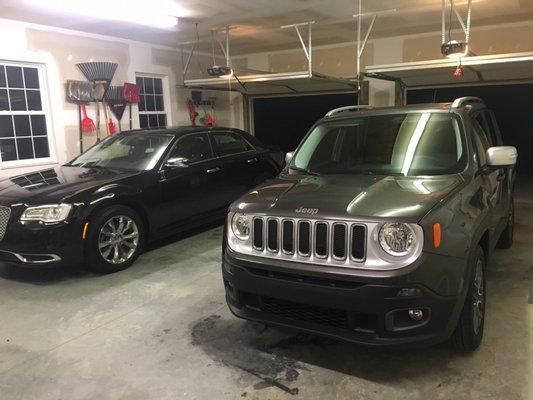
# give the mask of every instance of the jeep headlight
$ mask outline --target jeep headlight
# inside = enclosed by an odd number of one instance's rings
[[[236,213],[232,218],[231,224],[231,228],[233,233],[238,239],[242,240],[246,240],[249,238],[251,229],[251,220],[249,216],[245,214],[240,213]]]
[[[408,255],[413,252],[416,247],[417,241],[417,237],[415,231],[410,225],[403,223],[386,223],[381,228],[379,232],[379,243],[383,250],[390,255],[399,257]]]
[[[41,221],[47,223],[52,223],[64,221],[68,216],[72,208],[72,204],[54,204],[50,205],[43,205],[39,206],[29,207],[23,212],[20,218],[21,221]]]

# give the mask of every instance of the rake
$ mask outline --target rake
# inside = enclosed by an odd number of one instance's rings
[[[112,113],[118,121],[119,127],[119,131],[122,131],[121,122],[126,106],[126,103],[124,99],[124,86],[110,86],[106,92],[105,99]],[[114,127],[115,128],[114,124],[110,121],[109,127],[112,132]]]
[[[80,153],[83,153],[83,132],[93,132],[95,129],[94,123],[87,117],[84,104],[93,101],[93,83],[84,81],[68,80],[66,84],[66,98],[68,102],[77,104],[78,111],[79,133],[79,141]],[[84,113],[84,117],[82,120],[82,106]]]
[[[118,64],[113,62],[84,62],[75,64],[88,81],[93,82],[94,86],[93,97],[96,102],[97,116],[97,141],[99,141],[100,127],[100,118],[99,101],[102,101],[116,71]],[[106,129],[108,132],[108,126],[106,120]],[[104,112],[106,112],[105,105],[104,106]]]

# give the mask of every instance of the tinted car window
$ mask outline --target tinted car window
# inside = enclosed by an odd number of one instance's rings
[[[169,158],[180,157],[184,158],[191,162],[196,162],[212,158],[212,152],[210,143],[206,134],[194,134],[185,136],[179,139]]]
[[[466,166],[466,156],[464,138],[456,118],[448,114],[440,113],[411,113],[362,117],[351,120],[333,121],[318,125],[306,138],[294,157],[293,166],[324,174],[375,173],[408,175],[427,174],[443,174],[459,172]]]
[[[240,135],[231,131],[226,133],[214,133],[213,135],[216,151],[219,156],[225,156],[244,152],[249,151],[253,149],[251,145]]]

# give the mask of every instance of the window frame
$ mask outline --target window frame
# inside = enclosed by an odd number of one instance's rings
[[[39,137],[47,137],[49,156],[36,158],[3,161],[0,152],[0,169],[8,169],[47,165],[53,164],[57,163],[55,148],[55,142],[53,120],[49,97],[49,88],[47,82],[46,66],[45,64],[28,61],[17,61],[0,59],[0,65],[6,67],[10,66],[24,68],[24,67],[37,69],[41,107],[41,111],[22,111],[0,110],[0,115],[5,115],[13,117],[19,115],[30,116],[30,125],[32,115],[44,115],[46,126],[46,136],[42,135]],[[21,138],[33,138],[33,136],[24,136]],[[24,92],[27,90],[24,83]],[[27,97],[25,92],[26,103],[27,106]],[[15,142],[18,136],[14,136]],[[34,156],[35,154],[35,148],[33,147]],[[25,80],[24,73],[23,74],[23,80]],[[9,98],[9,88],[8,91],[8,100]],[[6,72],[6,81],[7,79],[7,70]],[[38,89],[29,89],[33,91]],[[32,147],[34,145],[32,140]]]
[[[169,100],[168,95],[165,90],[165,80],[166,76],[157,74],[143,73],[136,73],[134,78],[146,78],[157,79],[161,80],[162,94],[163,107],[163,111],[146,111],[148,110],[141,111],[138,106],[138,117],[139,127],[142,129],[151,129],[164,128],[169,126],[168,111],[166,106]],[[141,127],[141,115],[146,115],[148,119],[150,115],[164,115],[166,124],[165,126],[159,126],[159,120],[157,127]],[[141,88],[140,96],[146,95],[141,93],[143,93]],[[146,107],[146,101],[145,103],[145,109]]]
[[[249,153],[257,151],[254,145],[247,140],[241,133],[229,130],[225,131],[213,131],[209,132],[212,148],[216,158],[226,158]],[[246,142],[251,148],[250,150],[242,151],[241,152],[224,155],[219,154],[216,141],[214,136],[218,134],[235,134],[240,136],[242,140]]]

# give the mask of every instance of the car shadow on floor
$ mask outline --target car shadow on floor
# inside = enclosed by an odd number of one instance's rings
[[[82,265],[71,265],[59,267],[44,267],[46,268],[32,267],[32,268],[4,263],[0,263],[0,278],[8,280],[17,281],[38,285],[45,285],[72,279],[87,279],[100,277],[103,275],[94,273],[87,269]],[[167,267],[169,263],[149,263],[143,262],[143,258],[149,259],[161,249],[218,228],[223,224],[224,220],[221,219],[184,231],[153,241],[146,245],[144,250],[140,257],[133,266],[126,270],[118,272],[109,276],[118,275],[122,277],[129,276],[133,279],[138,279],[143,276]],[[221,245],[221,233],[215,230],[212,236],[208,234],[206,238],[211,246],[213,241]]]

